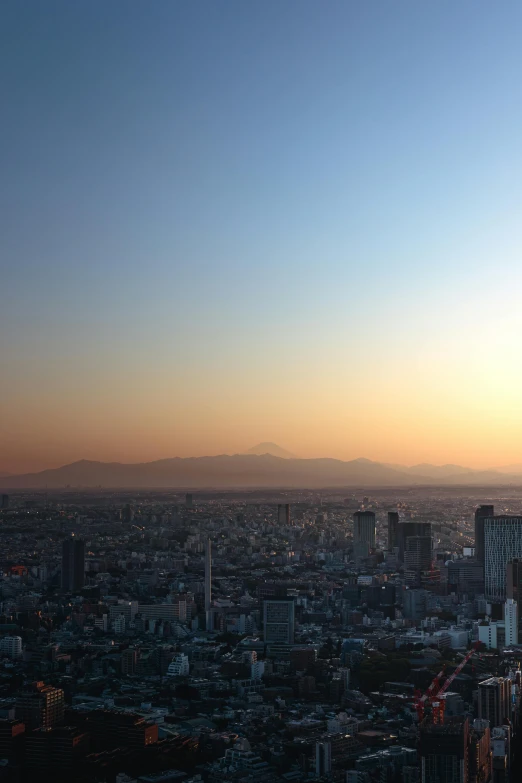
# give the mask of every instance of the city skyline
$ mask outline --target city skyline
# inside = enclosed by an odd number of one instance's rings
[[[522,7],[513,0],[496,6],[484,1],[367,3],[264,2],[259,8],[239,3],[112,2],[104,7],[102,23],[99,6],[53,0],[45,5],[5,3],[0,10],[6,113],[0,153],[3,173],[2,254],[0,471],[20,473],[87,459],[127,462],[238,451],[257,441],[274,440],[303,457],[368,458],[401,464],[454,463],[479,468],[522,462],[521,374],[516,360],[522,324],[517,294],[522,281],[520,209],[522,107],[519,42]]]

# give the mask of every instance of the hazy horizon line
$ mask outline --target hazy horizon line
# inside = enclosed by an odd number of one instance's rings
[[[188,455],[174,455],[149,459],[145,458],[126,461],[119,459],[90,458],[82,457],[53,464],[35,469],[15,470],[4,468],[0,469],[0,477],[35,474],[51,470],[55,470],[82,462],[90,463],[132,465],[147,464],[178,459],[182,460],[240,456],[247,457],[271,456],[276,459],[291,460],[332,460],[345,463],[358,462],[367,462],[384,466],[399,472],[401,468],[409,470],[423,466],[439,468],[452,467],[474,472],[501,471],[506,471],[517,468],[522,470],[522,462],[496,465],[489,465],[485,467],[474,467],[453,462],[444,462],[440,463],[423,461],[419,462],[403,463],[361,456],[350,458],[345,458],[326,455],[316,456],[300,456],[295,454],[285,457],[273,454],[269,451],[257,454],[247,450],[241,451],[234,450]]]

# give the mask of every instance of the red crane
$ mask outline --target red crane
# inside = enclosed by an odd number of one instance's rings
[[[476,651],[481,642],[476,642],[452,674],[445,680],[444,684],[440,687],[440,681],[444,671],[439,672],[423,695],[415,700],[415,708],[420,722],[424,717],[427,703],[431,706],[432,719],[434,723],[443,723],[444,718],[445,704],[444,694],[452,683],[462,670]]]
[[[430,703],[434,693],[438,689],[440,681],[444,673],[444,669],[442,669],[433,680],[423,695],[417,692],[415,700],[415,708],[417,712],[419,723],[421,722],[424,717],[426,703]]]

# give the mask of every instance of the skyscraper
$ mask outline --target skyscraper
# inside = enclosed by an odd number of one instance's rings
[[[205,598],[205,622],[207,631],[213,631],[213,619],[211,610],[212,602],[211,572],[212,562],[212,547],[211,540],[207,539],[205,554],[205,572],[204,576]]]
[[[522,557],[522,517],[497,516],[484,518],[484,551],[485,573],[485,595],[487,600],[496,603],[504,603],[506,596],[506,579],[508,562],[514,559]]]
[[[359,511],[354,513],[353,517],[354,525],[354,532],[353,539],[354,545],[360,543],[367,543],[371,549],[375,549],[376,526],[375,513],[371,511]]]
[[[468,783],[469,778],[468,759],[468,744],[469,726],[467,718],[447,718],[445,724],[432,724],[426,719],[420,727],[420,738],[419,749],[421,761],[421,779],[423,783]]]
[[[478,715],[480,719],[484,719],[490,722],[491,727],[502,726],[507,722],[510,717],[510,704],[511,682],[508,678],[498,677],[492,677],[478,684]]]
[[[85,583],[85,545],[83,540],[76,538],[73,536],[63,541],[62,550],[62,561],[61,586],[63,591],[74,591],[81,590]]]
[[[388,520],[388,550],[390,551],[398,545],[397,538],[398,538],[399,512],[388,512],[387,518]]]
[[[263,619],[264,641],[267,643],[273,643],[294,644],[295,616],[295,605],[293,599],[266,599],[263,603]]]
[[[484,526],[484,519],[494,516],[494,505],[482,505],[475,511],[475,556],[478,561],[484,563],[485,551]]]
[[[406,542],[409,537],[420,536],[426,536],[431,537],[431,523],[415,522],[402,522],[397,527],[397,536],[396,545],[399,549],[399,559],[404,562],[404,555],[406,548]]]
[[[432,562],[432,541],[431,536],[409,536],[406,540],[404,559],[404,564],[405,568],[418,572],[430,569]]]

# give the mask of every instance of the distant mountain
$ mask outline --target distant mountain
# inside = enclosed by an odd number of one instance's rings
[[[424,463],[412,466],[407,466],[391,463],[384,463],[388,467],[412,476],[418,476],[426,478],[438,479],[439,480],[467,474],[475,472],[472,469],[456,465],[448,464],[440,466]]]
[[[516,471],[512,471],[508,477],[509,470],[501,473],[501,469],[479,470],[452,464],[446,464],[441,466],[425,463],[412,466],[406,466],[398,464],[384,463],[387,467],[410,476],[420,481],[428,480],[428,483],[438,482],[444,484],[454,484],[503,483],[517,481]]]
[[[158,488],[293,488],[406,486],[443,484],[450,485],[468,485],[522,483],[522,477],[503,474],[493,471],[466,471],[461,473],[450,470],[443,476],[429,476],[409,473],[407,468],[400,470],[366,459],[358,459],[346,462],[334,459],[306,459],[284,458],[266,453],[262,455],[246,454],[193,458],[174,458],[145,463],[122,464],[82,460],[59,468],[36,473],[0,478],[0,487],[7,489],[77,487]]]
[[[443,478],[462,475],[474,472],[472,469],[456,465],[449,464],[438,466],[427,463],[423,463],[404,469],[404,470],[412,475],[418,475],[436,478]]]
[[[296,459],[297,457],[293,454],[274,443],[270,442],[262,442],[251,448],[246,451],[245,454],[251,454],[261,456],[267,454],[286,459]]]
[[[504,466],[494,469],[500,473],[515,474],[522,474],[522,464],[514,464],[512,465]]]
[[[0,486],[12,488],[65,487],[177,487],[181,488],[284,487],[316,487],[357,485],[366,486],[401,486],[412,483],[410,477],[373,462],[345,462],[333,459],[297,459],[276,457],[269,454],[260,455],[246,454],[193,458],[177,458],[135,464],[107,463],[83,460],[56,469],[0,479]]]

